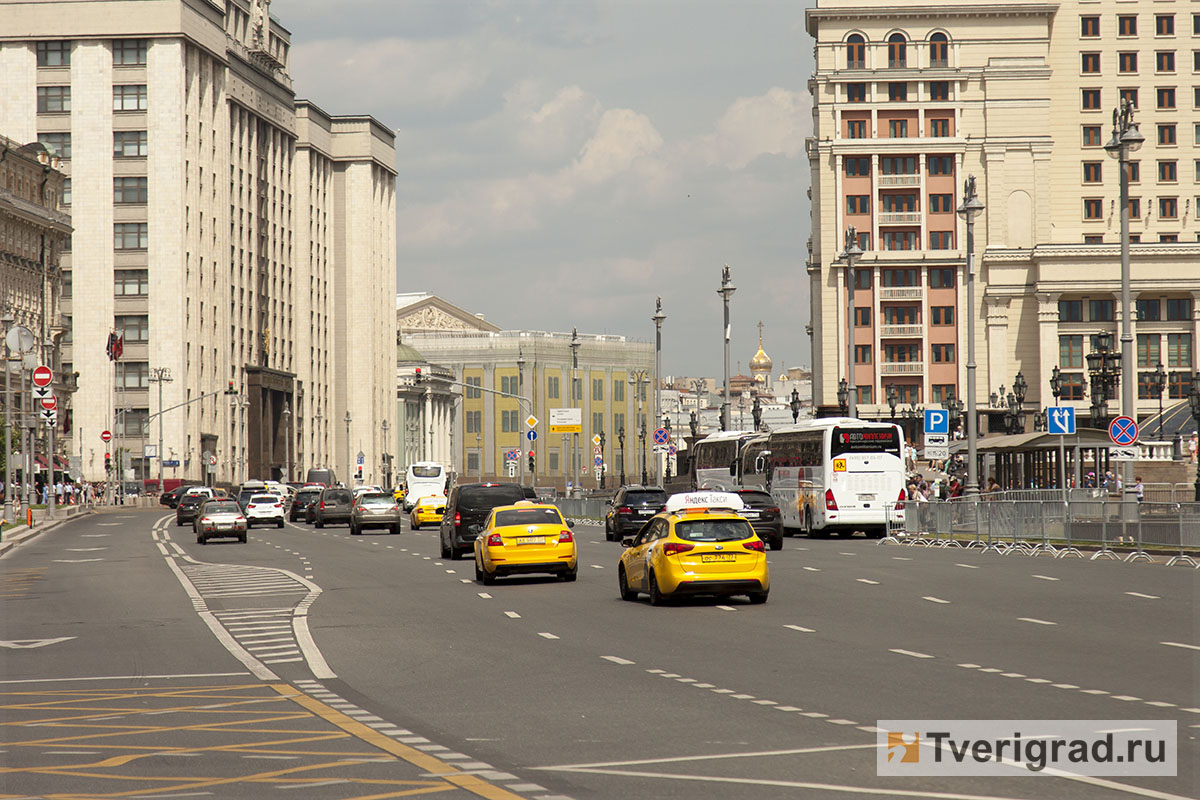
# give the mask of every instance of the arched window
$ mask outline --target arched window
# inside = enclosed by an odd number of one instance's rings
[[[895,33],[888,37],[888,64],[890,68],[902,68],[907,66],[907,41],[903,34],[899,33]]]
[[[934,34],[930,37],[930,67],[939,68],[943,68],[948,67],[948,37],[943,33],[939,32]]]
[[[863,36],[859,34],[853,34],[847,38],[846,49],[846,69],[861,69],[865,68],[865,40]]]

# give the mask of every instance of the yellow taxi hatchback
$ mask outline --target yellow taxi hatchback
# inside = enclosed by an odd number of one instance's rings
[[[661,605],[668,599],[686,595],[747,596],[751,603],[765,603],[768,597],[770,584],[764,543],[745,519],[738,515],[744,504],[737,494],[717,492],[694,492],[670,496],[664,511],[647,522],[635,536],[621,541],[625,548],[618,566],[619,591],[622,599],[632,601],[641,593],[648,594],[653,605]]]
[[[476,580],[488,585],[494,583],[497,577],[517,574],[550,573],[565,581],[574,581],[577,576],[577,551],[575,538],[570,529],[572,524],[563,520],[557,506],[526,502],[493,508],[483,527],[477,527],[474,551]]]
[[[420,530],[422,525],[431,524],[440,525],[444,513],[447,497],[440,495],[420,498],[410,511],[410,522],[412,530]]]

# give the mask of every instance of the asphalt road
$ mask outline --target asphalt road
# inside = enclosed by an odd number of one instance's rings
[[[254,529],[246,546],[233,541],[200,545],[162,512],[113,512],[85,518],[34,539],[0,559],[0,691],[3,695],[0,797],[88,791],[114,796],[257,797],[267,785],[292,798],[394,797],[406,792],[502,798],[752,798],[839,797],[1092,798],[1200,796],[1200,573],[1184,568],[878,545],[874,540],[786,540],[784,551],[771,552],[772,594],[767,605],[699,600],[658,608],[617,598],[618,543],[605,543],[600,527],[579,525],[581,577],[573,584],[532,576],[479,586],[469,561],[441,560],[435,531],[350,536],[346,527]],[[876,722],[885,719],[991,719],[1178,720],[1179,777],[1087,779],[1017,774],[1002,778],[884,778],[876,775]],[[234,718],[246,708],[262,712],[270,723]]]

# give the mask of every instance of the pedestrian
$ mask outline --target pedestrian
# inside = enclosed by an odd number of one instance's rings
[[[1137,502],[1141,503],[1144,499],[1144,488],[1142,476],[1137,476],[1135,479],[1135,484],[1134,488],[1137,496]]]
[[[994,476],[989,476],[986,488],[985,489],[985,493],[990,494],[1001,492],[1001,487]]]

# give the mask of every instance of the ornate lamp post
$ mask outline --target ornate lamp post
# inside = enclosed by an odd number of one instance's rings
[[[582,399],[576,397],[577,372],[578,368],[578,354],[581,344],[577,332],[577,328],[573,328],[570,344],[572,355],[571,394],[571,409],[576,408],[577,399]],[[571,436],[571,464],[569,472],[572,481],[578,485],[579,480],[578,475],[577,453],[578,449],[579,434],[574,432]]]
[[[801,402],[797,387],[793,387],[790,402],[790,408],[792,413],[794,425],[798,422],[798,418],[801,408]]]
[[[730,324],[729,301],[736,289],[731,280],[730,269],[727,264],[723,266],[721,286],[717,291],[723,298],[724,320],[724,393],[722,404],[720,424],[722,430],[729,430],[730,418],[730,345],[731,329]]]
[[[390,424],[388,420],[384,419],[381,424],[383,435],[383,449],[382,458],[384,485],[385,488],[391,488],[391,472],[390,465],[391,457],[389,454],[389,436]]]
[[[671,458],[668,446],[668,450],[664,457],[665,471],[664,484],[669,483],[671,478]],[[667,431],[668,437],[668,442],[670,442],[671,436],[671,424],[668,414],[663,414],[663,428]]]
[[[158,488],[160,495],[163,491],[163,404],[162,389],[163,383],[173,382],[170,367],[159,367],[149,369],[148,382],[158,384]]]
[[[1156,370],[1151,376],[1151,388],[1158,396],[1159,413],[1158,418],[1157,432],[1159,441],[1162,441],[1163,425],[1163,393],[1166,387],[1167,381],[1167,374],[1162,363],[1160,361],[1157,365]]]
[[[896,408],[899,400],[898,391],[895,384],[891,384],[888,388],[887,393],[887,402],[890,409],[891,420],[894,424],[896,416]]]
[[[314,420],[316,424],[316,456],[314,466],[318,468],[322,466],[322,450],[321,427],[323,416],[319,403],[314,414]]]
[[[1200,371],[1192,375],[1190,392],[1188,396],[1191,414],[1197,423],[1198,430],[1200,430]],[[1200,504],[1200,457],[1197,460],[1197,475],[1195,483],[1194,501]]]
[[[976,372],[977,368],[975,350],[976,337],[975,328],[975,292],[974,229],[975,219],[985,208],[977,196],[975,175],[970,175],[965,182],[962,202],[956,211],[966,224],[966,253],[967,353],[967,395],[966,402],[967,420],[968,462],[967,483],[963,494],[976,496],[979,492],[977,454],[978,424],[976,389]]]
[[[283,408],[281,413],[284,424],[284,436],[285,452],[282,472],[283,484],[289,483],[291,479],[290,468],[290,420],[292,414],[288,400],[285,397]]]
[[[625,461],[625,430],[624,426],[621,426],[618,431],[618,441],[621,453],[620,466],[620,481],[622,486],[626,484]]]
[[[1121,378],[1120,366],[1122,355],[1111,351],[1113,335],[1109,333],[1102,333],[1094,337],[1095,349],[1088,353],[1086,357],[1092,396],[1091,409],[1092,423],[1093,427],[1104,427],[1107,414],[1107,403],[1114,395]]]
[[[692,410],[689,414],[689,426],[692,438],[694,439],[698,438],[699,428],[699,419],[696,411]]]
[[[837,398],[837,402],[842,416],[849,416],[849,407],[850,391],[846,377],[842,378],[839,382],[836,394]]]
[[[598,433],[600,440],[600,445],[602,457],[605,452],[606,442],[606,433],[602,430]],[[603,490],[606,488],[606,475],[607,467],[601,469],[600,478],[600,489]],[[531,476],[531,485],[532,483],[532,474]]]
[[[352,417],[350,412],[347,408],[344,418],[346,429],[346,459],[347,471],[344,486],[348,487],[352,486],[351,476],[353,473],[352,468],[353,464],[351,456],[351,427]]]
[[[642,465],[641,474],[641,479],[642,485],[648,484],[648,478],[646,462],[646,443],[647,431],[645,418],[643,417],[640,424],[639,437],[641,445],[641,461]]]
[[[859,245],[856,228],[850,225],[845,232],[843,251],[838,258],[846,263],[845,274],[847,290],[847,346],[846,379],[839,385],[838,396],[839,406],[843,408],[843,416],[857,417],[857,390],[855,380],[854,355],[854,294],[856,278],[855,265],[863,255],[863,251]],[[842,402],[842,389],[844,385],[847,391],[846,402]]]
[[[662,298],[657,296],[655,313],[651,318],[655,326],[656,333],[655,338],[654,399],[654,415],[656,420],[662,416],[661,400],[662,375],[661,370],[661,332],[662,324],[666,317],[662,310]],[[656,473],[658,461],[656,456]]]

